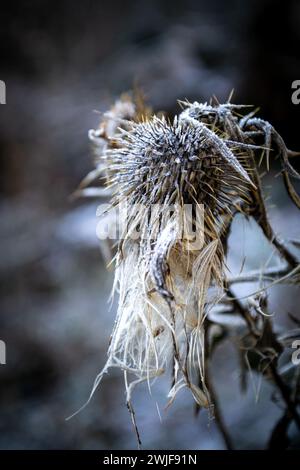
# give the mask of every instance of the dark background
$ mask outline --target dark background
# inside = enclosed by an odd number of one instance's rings
[[[292,149],[300,150],[299,127],[300,107],[291,103],[291,82],[300,78],[300,1],[253,0],[167,1],[46,1],[1,2],[0,51],[0,79],[5,81],[7,89],[7,105],[0,105],[0,167],[1,189],[0,220],[1,338],[7,344],[7,364],[0,367],[0,448],[76,449],[133,448],[137,446],[125,405],[121,374],[113,372],[106,378],[89,406],[69,422],[64,420],[86,401],[96,374],[103,365],[116,307],[109,311],[107,302],[114,275],[105,269],[95,233],[97,201],[71,202],[69,197],[85,174],[92,168],[92,156],[86,132],[98,124],[99,116],[93,110],[104,111],[119,94],[139,85],[154,109],[177,112],[176,99],[206,101],[214,94],[223,102],[235,88],[234,101],[259,106],[262,117],[272,122]],[[215,360],[215,377],[224,416],[236,448],[263,448],[267,446],[269,434],[280,414],[267,383],[263,384],[257,403],[252,386],[244,396],[239,392],[237,362],[232,345],[226,344]],[[168,412],[164,412],[166,383],[157,387],[157,400],[161,403],[163,422],[159,421],[154,400],[142,386],[136,394],[135,403],[143,441],[146,448],[194,448],[217,449],[225,447],[220,434],[204,411],[195,420],[190,396],[184,394]],[[299,235],[299,216],[286,197],[280,179],[268,178],[267,183],[277,205],[270,208],[271,217],[280,233],[287,237]],[[247,236],[247,226],[244,222],[238,225],[232,239],[233,255],[238,261],[240,252],[248,252],[253,264],[267,254],[267,249],[252,226]],[[284,312],[288,307],[299,316],[296,306],[300,291],[281,288],[272,297],[279,327],[286,323]],[[274,175],[279,169],[274,162]],[[294,446],[298,439],[294,432]]]

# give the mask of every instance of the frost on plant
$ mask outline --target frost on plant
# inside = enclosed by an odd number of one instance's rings
[[[273,334],[267,312],[267,282],[255,296],[243,302],[236,299],[232,290],[233,284],[243,280],[226,278],[227,241],[232,221],[238,212],[253,217],[283,260],[283,267],[268,276],[268,283],[280,282],[284,278],[296,282],[299,278],[299,264],[285,244],[275,236],[266,213],[258,169],[265,157],[269,169],[270,155],[279,155],[285,184],[293,202],[300,207],[299,198],[289,177],[300,178],[288,159],[298,154],[287,149],[282,138],[270,124],[248,112],[247,106],[231,104],[179,102],[182,112],[171,118],[161,114],[156,115],[139,100],[122,97],[103,117],[98,129],[89,132],[95,148],[96,168],[82,182],[77,194],[97,196],[109,195],[111,209],[118,208],[125,222],[120,233],[114,258],[115,272],[114,290],[118,293],[118,310],[109,348],[107,363],[95,382],[95,388],[109,368],[116,367],[123,370],[128,404],[134,420],[131,398],[134,387],[142,381],[148,381],[150,387],[155,378],[171,372],[172,376],[168,402],[173,401],[178,391],[184,387],[189,389],[199,407],[216,406],[207,368],[212,338],[208,333],[215,322],[227,329],[221,321],[230,312],[241,316],[246,333],[253,336],[253,349],[264,355],[271,352],[270,364],[274,365],[280,352],[280,344]],[[261,346],[266,327],[272,332],[270,344]],[[86,187],[99,178],[105,185],[97,188]],[[186,229],[187,225],[194,228],[193,235],[198,243],[194,243]],[[253,280],[264,279],[265,272],[252,273]],[[192,208],[187,216],[186,207]]]

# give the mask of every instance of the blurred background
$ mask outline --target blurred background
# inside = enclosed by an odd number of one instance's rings
[[[259,106],[261,116],[272,122],[291,149],[300,150],[299,129],[300,106],[291,103],[291,82],[300,78],[300,5],[298,1],[257,0],[163,1],[127,0],[74,2],[70,0],[56,1],[8,2],[1,7],[0,46],[0,79],[6,82],[7,105],[0,105],[0,159],[1,163],[0,246],[1,309],[0,338],[7,346],[7,365],[0,365],[0,449],[121,449],[136,448],[136,441],[126,406],[121,373],[113,372],[106,377],[89,405],[70,421],[64,420],[87,400],[95,377],[105,363],[107,346],[115,315],[115,305],[109,310],[108,301],[114,274],[106,269],[96,235],[96,200],[71,201],[70,196],[86,173],[92,169],[92,154],[87,135],[89,129],[97,126],[100,112],[105,111],[119,94],[139,85],[154,108],[172,113],[178,110],[177,99],[207,101],[214,93],[221,101],[226,100],[231,90],[235,90],[233,101]],[[239,387],[238,358],[233,344],[227,341],[217,350],[213,362],[213,375],[223,415],[236,449],[259,449],[267,447],[270,431],[282,413],[268,384],[253,379],[247,393],[242,394]],[[134,403],[144,449],[222,449],[225,445],[216,426],[204,410],[195,418],[191,397],[183,392],[171,408],[165,411],[167,384],[162,381],[155,386],[151,397],[144,386],[136,390]],[[258,267],[270,254],[268,246],[254,226],[240,219],[235,224],[231,240],[231,267],[238,270],[244,255],[251,267]],[[274,178],[279,170],[274,163],[272,174],[265,179],[266,191],[274,200],[269,205],[271,219],[277,232],[288,239],[299,236],[299,215],[286,196],[280,178]],[[299,318],[299,290],[281,287],[272,291],[271,300],[278,328],[290,327],[285,312],[290,311]],[[299,435],[291,428],[292,446],[299,447]],[[156,400],[161,410],[162,423],[157,413]]]

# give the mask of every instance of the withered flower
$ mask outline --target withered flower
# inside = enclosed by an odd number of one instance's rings
[[[152,113],[126,96],[120,99],[104,117],[98,129],[89,133],[97,151],[96,169],[82,182],[81,191],[85,194],[85,186],[100,176],[105,177],[106,189],[98,189],[100,195],[106,191],[111,194],[111,209],[117,208],[123,221],[115,256],[115,289],[119,296],[117,316],[110,343],[107,363],[95,381],[94,390],[110,367],[123,369],[129,409],[134,417],[131,402],[132,391],[139,382],[152,380],[170,370],[173,378],[169,394],[170,403],[182,387],[189,388],[198,406],[207,407],[211,404],[210,390],[206,383],[205,348],[205,324],[210,311],[224,297],[227,287],[225,272],[226,243],[232,220],[237,213],[252,215],[261,226],[265,234],[293,268],[298,264],[282,242],[276,239],[267,219],[257,169],[257,155],[269,158],[272,145],[276,146],[281,157],[286,184],[296,204],[298,200],[290,181],[290,175],[300,177],[287,160],[293,153],[286,148],[282,139],[270,124],[250,114],[244,115],[246,107],[242,105],[180,102],[182,111],[172,119]]]

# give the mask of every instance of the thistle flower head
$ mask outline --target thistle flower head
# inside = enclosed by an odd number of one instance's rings
[[[148,206],[159,203],[172,203],[179,200],[181,204],[194,202],[203,203],[220,211],[232,198],[232,182],[245,188],[245,182],[249,182],[249,177],[239,160],[240,156],[235,156],[233,151],[226,146],[221,138],[193,118],[175,117],[172,123],[163,118],[154,117],[142,123],[131,123],[130,130],[120,130],[120,136],[113,140],[115,147],[106,153],[108,159],[111,176],[110,182],[116,193],[118,202],[124,197],[130,198],[132,203],[143,203]]]

